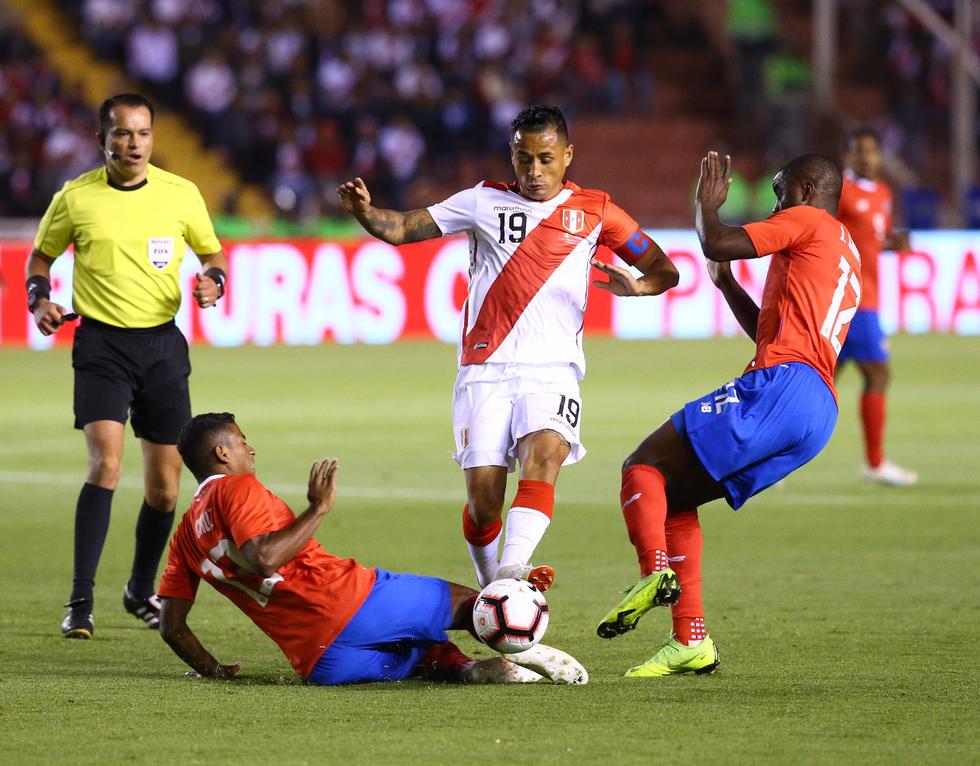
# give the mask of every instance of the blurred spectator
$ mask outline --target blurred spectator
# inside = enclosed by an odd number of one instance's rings
[[[770,164],[778,165],[783,158],[796,156],[805,151],[809,143],[809,108],[811,101],[812,72],[808,60],[785,47],[780,47],[766,58],[764,65],[764,90],[767,114],[766,123],[780,127],[769,137],[766,151]]]
[[[761,148],[764,137],[755,127],[765,122],[764,77],[765,63],[777,45],[777,14],[770,0],[729,0],[727,7],[726,26],[727,32],[735,47],[737,56],[734,72],[736,115],[739,144],[756,149]]]
[[[66,180],[100,163],[95,136],[98,129],[91,111],[75,91],[60,81],[39,51],[30,44],[24,30],[0,7],[0,216],[23,217],[41,215],[51,197]]]
[[[180,106],[196,119],[208,144],[224,152],[246,180],[263,184],[274,199],[294,196],[293,212],[332,206],[323,193],[338,177],[338,157],[351,161],[354,171],[368,177],[380,204],[398,207],[413,176],[423,172],[449,187],[457,185],[460,163],[498,149],[505,142],[510,120],[528,100],[558,101],[581,112],[633,109],[648,113],[653,107],[653,73],[643,45],[651,13],[646,4],[568,0],[485,0],[368,0],[60,0],[66,12],[76,11],[83,34],[97,55],[120,62],[152,93]]]

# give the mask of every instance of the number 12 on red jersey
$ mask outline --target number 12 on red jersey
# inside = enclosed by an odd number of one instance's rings
[[[848,259],[842,254],[838,267],[840,271],[840,276],[831,303],[824,321],[821,327],[821,335],[829,341],[837,354],[840,353],[843,342],[841,338],[844,327],[849,323],[856,313],[860,300],[861,286],[858,274],[854,272]],[[859,264],[860,257],[846,230],[842,225],[841,230],[841,241],[848,245]],[[853,295],[853,306],[844,310],[840,310],[849,285],[852,289]]]

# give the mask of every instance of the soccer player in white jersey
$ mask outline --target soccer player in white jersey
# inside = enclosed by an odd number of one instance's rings
[[[543,589],[550,587],[555,573],[549,566],[533,567],[529,559],[552,519],[555,483],[561,466],[579,461],[586,452],[579,435],[582,407],[578,382],[585,374],[582,333],[591,264],[609,277],[591,284],[621,296],[657,295],[678,284],[678,272],[666,255],[605,192],[581,188],[564,178],[574,154],[563,115],[557,107],[533,106],[524,109],[512,123],[510,150],[516,181],[509,184],[483,181],[431,207],[405,212],[373,208],[369,191],[360,177],[337,188],[344,208],[372,235],[395,246],[466,231],[470,241],[469,289],[463,313],[453,412],[457,462],[465,473],[467,503],[463,513],[463,530],[481,587],[500,577],[523,577]],[[519,487],[507,517],[502,553],[499,546],[507,475],[520,462]],[[606,245],[642,275],[594,259],[598,245]]]

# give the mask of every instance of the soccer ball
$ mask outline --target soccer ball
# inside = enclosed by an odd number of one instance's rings
[[[516,579],[501,579],[489,583],[479,594],[474,605],[473,618],[475,629],[480,639],[496,651],[507,654],[521,652],[534,646],[543,638],[549,623],[549,607],[542,593],[531,583]]]

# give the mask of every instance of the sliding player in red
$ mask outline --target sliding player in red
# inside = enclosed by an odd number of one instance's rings
[[[596,632],[609,639],[633,629],[641,616],[655,606],[672,605],[673,635],[649,660],[627,671],[627,677],[654,677],[686,672],[709,673],[719,664],[718,651],[707,632],[701,598],[702,535],[697,508],[710,500],[725,498],[733,509],[815,457],[828,441],[838,417],[833,375],[835,364],[860,298],[861,259],[845,227],[835,217],[841,189],[841,172],[832,159],[820,154],[802,155],[782,167],[772,183],[778,201],[770,219],[738,228],[721,224],[717,210],[726,199],[732,160],[711,151],[702,163],[696,198],[696,227],[711,275],[745,332],[756,342],[756,354],[740,377],[685,405],[642,442],[623,464],[621,503],[630,539],[636,549],[643,577],[601,621]],[[733,278],[730,260],[772,256],[760,309]]]
[[[472,630],[472,611],[477,592],[441,579],[367,568],[352,559],[340,559],[326,552],[312,536],[334,504],[338,461],[326,459],[313,465],[308,484],[309,507],[298,517],[255,477],[254,454],[231,413],[211,413],[195,416],[181,431],[177,449],[200,485],[172,540],[168,563],[158,591],[161,599],[160,633],[173,651],[202,677],[231,678],[239,672],[240,664],[222,665],[205,649],[186,622],[202,578],[229,599],[280,647],[298,674],[311,684],[326,685],[398,680],[416,675],[443,681],[486,683],[533,682],[546,676],[555,683],[587,683],[587,671],[568,654],[539,644],[518,654],[478,661],[471,660],[447,639],[446,629]]]
[[[884,435],[886,415],[886,393],[890,378],[888,341],[882,330],[878,313],[878,259],[882,250],[901,250],[909,248],[908,232],[893,230],[892,192],[880,177],[882,159],[880,139],[872,129],[859,129],[851,134],[847,143],[845,159],[846,166],[838,218],[849,230],[862,257],[862,291],[861,302],[838,360],[838,372],[846,361],[853,360],[861,373],[864,385],[860,401],[860,410],[866,457],[863,475],[867,481],[890,486],[911,486],[919,480],[916,472],[899,466],[887,459],[884,453]]]
[[[550,567],[534,567],[528,562],[552,519],[555,485],[561,466],[579,461],[586,452],[579,435],[582,410],[579,382],[586,372],[582,343],[583,317],[588,294],[590,263],[606,273],[610,280],[592,283],[617,295],[658,295],[678,283],[677,271],[665,254],[605,192],[580,188],[564,178],[574,154],[563,114],[555,107],[531,106],[513,120],[510,147],[516,181],[508,184],[484,181],[433,206],[404,213],[372,207],[370,194],[360,178],[337,189],[344,207],[374,236],[396,246],[465,231],[469,235],[471,258],[468,296],[464,306],[458,370],[453,399],[453,424],[456,446],[455,460],[464,471],[468,501],[463,513],[463,530],[481,587],[500,577],[523,577],[545,590],[555,576]],[[521,463],[517,493],[507,516],[502,553],[498,553],[503,525],[501,521],[508,471],[514,471],[515,461]],[[643,274],[638,280],[625,270],[592,260],[599,245],[605,245]]]

